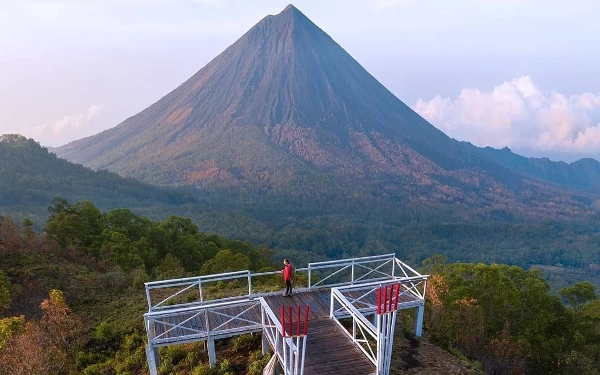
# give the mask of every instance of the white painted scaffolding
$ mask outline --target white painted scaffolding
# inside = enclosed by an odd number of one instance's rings
[[[159,347],[201,341],[207,341],[210,365],[216,364],[215,340],[253,332],[262,332],[264,354],[270,348],[285,375],[303,375],[305,359],[310,362],[310,350],[307,345],[309,313],[304,305],[295,306],[289,320],[289,309],[283,315],[276,301],[282,293],[273,289],[281,279],[281,271],[257,273],[248,270],[219,274],[145,283],[149,310],[144,316],[148,340],[146,352],[151,375],[156,375],[159,364]],[[392,352],[393,336],[397,310],[413,308],[417,309],[415,328],[416,337],[421,335],[427,278],[396,258],[394,254],[312,263],[305,268],[296,269],[296,279],[304,280],[303,285],[295,285],[294,298],[308,297],[313,293],[327,292],[328,300],[322,312],[312,309],[311,316],[324,316],[334,320],[373,365],[373,372],[379,375],[388,374]],[[385,309],[381,301],[385,289]],[[311,375],[318,375],[318,369],[312,369]]]

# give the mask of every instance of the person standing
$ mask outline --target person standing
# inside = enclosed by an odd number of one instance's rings
[[[288,259],[284,259],[283,264],[284,264],[283,273],[283,278],[286,285],[286,291],[284,295],[285,296],[291,296],[292,294],[292,285],[293,271],[293,267],[291,263],[290,263]]]

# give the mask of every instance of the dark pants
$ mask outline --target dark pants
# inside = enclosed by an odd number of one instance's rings
[[[292,284],[291,280],[285,280],[286,286],[286,293],[284,294],[292,294]]]

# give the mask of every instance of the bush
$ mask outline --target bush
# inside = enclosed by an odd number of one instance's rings
[[[117,337],[117,333],[112,324],[105,322],[101,322],[94,331],[93,336],[94,338],[103,342],[110,342]]]
[[[248,367],[248,375],[263,375],[263,370],[266,366],[271,358],[271,354],[263,355],[261,351],[254,351],[250,356],[250,361]]]

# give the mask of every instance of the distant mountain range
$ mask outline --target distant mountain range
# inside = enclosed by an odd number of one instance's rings
[[[469,143],[456,141],[435,128],[392,94],[330,37],[291,4],[277,15],[264,18],[237,41],[180,86],[143,111],[113,128],[54,150],[58,156],[94,169],[105,169],[149,183],[174,186],[191,185],[209,189],[248,189],[259,192],[307,196],[372,197],[431,208],[444,207],[457,213],[476,212],[481,215],[494,212],[504,212],[526,217],[549,217],[558,218],[595,215],[600,193],[600,163],[589,158],[570,164],[552,162],[547,159],[525,158],[505,149],[478,148]]]

